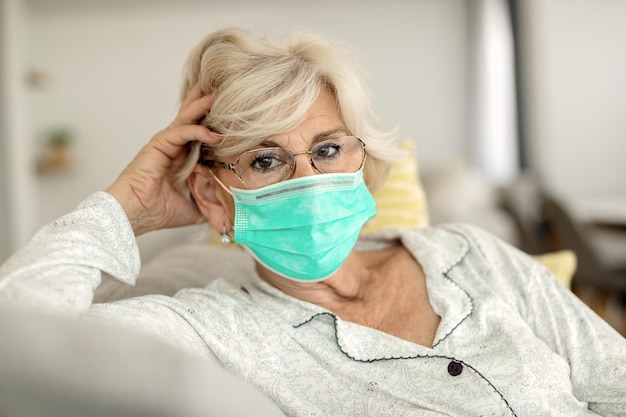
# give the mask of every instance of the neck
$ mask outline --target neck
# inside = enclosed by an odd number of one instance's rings
[[[432,345],[440,320],[430,304],[424,273],[420,265],[401,244],[384,250],[368,252],[353,252],[339,270],[329,278],[317,283],[300,283],[260,270],[261,277],[284,292],[297,298],[320,306],[332,312],[344,320],[379,330],[402,339],[428,347]]]
[[[400,247],[395,247],[376,251],[358,252],[353,250],[344,263],[333,275],[323,281],[311,283],[290,280],[274,273],[258,263],[257,271],[262,279],[289,295],[294,297],[335,311],[338,307],[346,303],[364,301],[372,296],[372,287],[376,285],[380,269],[393,258],[393,253]]]

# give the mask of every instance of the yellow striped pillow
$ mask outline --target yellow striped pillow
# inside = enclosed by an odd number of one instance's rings
[[[374,195],[377,206],[377,215],[364,225],[361,233],[365,234],[391,227],[397,227],[414,228],[425,227],[429,225],[429,217],[426,197],[418,175],[418,167],[412,140],[406,140],[399,146],[407,152],[407,156],[401,160],[393,164],[386,182]]]

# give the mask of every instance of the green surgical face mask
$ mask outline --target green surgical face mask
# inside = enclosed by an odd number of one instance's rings
[[[297,281],[314,282],[327,278],[339,269],[353,248],[364,223],[376,214],[375,202],[363,180],[363,174],[360,170],[355,173],[321,174],[288,180],[255,190],[230,189],[235,201],[235,215],[234,236],[235,242],[244,246],[259,262],[280,275]]]

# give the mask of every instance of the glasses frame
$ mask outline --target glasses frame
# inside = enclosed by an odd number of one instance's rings
[[[291,177],[296,167],[296,161],[295,157],[304,154],[309,154],[309,162],[316,171],[320,173],[325,173],[316,166],[311,156],[314,148],[315,148],[321,144],[334,140],[351,137],[357,139],[361,145],[361,162],[358,168],[353,172],[356,172],[362,168],[367,157],[366,146],[362,139],[355,136],[340,136],[342,137],[322,141],[314,145],[308,151],[295,152],[288,148],[277,146],[253,149],[244,152],[237,156],[237,157],[233,163],[214,160],[205,160],[200,162],[203,166],[208,168],[217,167],[232,171],[246,187],[250,188],[245,182],[240,173],[238,167],[239,160],[244,155],[250,152],[262,150],[281,149],[286,151],[292,155],[293,159],[293,164],[290,164],[290,170],[289,174],[285,179],[278,182],[277,183],[284,181]],[[259,189],[263,187],[255,187]]]

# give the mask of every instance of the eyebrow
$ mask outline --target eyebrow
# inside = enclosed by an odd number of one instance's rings
[[[337,133],[341,132],[346,135],[350,135],[345,127],[342,126],[340,127],[319,133],[312,137],[311,145],[321,142],[328,139],[331,136]],[[279,147],[281,146],[271,140],[267,140],[259,145],[266,147]]]

